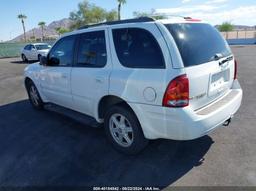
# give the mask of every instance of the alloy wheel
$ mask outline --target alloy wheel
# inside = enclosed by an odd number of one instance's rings
[[[30,98],[32,102],[35,106],[38,106],[39,104],[39,96],[37,91],[34,85],[33,84],[30,88]]]
[[[121,114],[114,114],[110,117],[109,124],[110,132],[115,141],[121,146],[124,147],[130,147],[133,142],[134,138],[134,134],[132,126],[131,127],[130,123],[126,117]]]

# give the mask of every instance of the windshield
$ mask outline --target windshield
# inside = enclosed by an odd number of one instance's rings
[[[39,45],[35,45],[36,49],[39,50],[49,49],[52,47],[50,45],[46,44],[43,44]]]
[[[176,43],[179,50],[185,67],[187,67],[201,64],[218,59],[231,55],[231,51],[227,43],[223,38],[219,32],[215,28],[208,24],[200,23],[183,23],[179,24],[169,24],[165,25],[172,35]]]

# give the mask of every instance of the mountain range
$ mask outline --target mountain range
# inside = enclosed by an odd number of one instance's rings
[[[69,28],[72,24],[73,22],[69,19],[65,18],[60,20],[51,22],[50,24],[45,26],[44,31],[44,33],[45,37],[49,38],[54,39],[58,38],[59,34],[56,32],[56,28],[60,27],[65,28]],[[27,39],[31,39],[31,37],[35,36],[36,39],[41,39],[42,35],[42,31],[40,27],[36,27],[38,28],[34,28],[26,32],[26,35]],[[12,42],[18,42],[23,41],[23,34],[22,34],[9,41]]]

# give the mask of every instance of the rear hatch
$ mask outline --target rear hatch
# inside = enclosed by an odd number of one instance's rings
[[[230,49],[227,43],[216,29],[210,25],[205,23],[181,23],[177,24],[167,24],[165,25],[172,35],[179,50],[185,69],[185,71],[189,79],[189,98],[190,96],[189,104],[192,109],[195,110],[199,109],[205,106],[224,95],[232,86],[234,75],[234,59]]]

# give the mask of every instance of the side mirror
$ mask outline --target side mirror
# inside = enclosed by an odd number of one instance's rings
[[[60,62],[59,58],[53,57],[49,60],[49,65],[52,66],[58,66]]]
[[[47,66],[48,64],[48,60],[46,56],[41,56],[40,59],[40,65]]]

